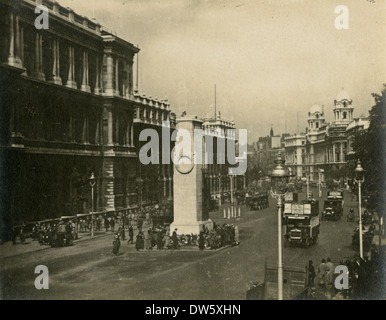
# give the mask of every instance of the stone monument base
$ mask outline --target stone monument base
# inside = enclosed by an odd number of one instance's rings
[[[170,226],[170,235],[172,235],[174,230],[177,228],[177,235],[198,234],[203,230],[204,225],[210,230],[214,229],[213,228],[213,220],[209,219],[205,221],[193,221],[189,223],[185,223],[173,222]]]

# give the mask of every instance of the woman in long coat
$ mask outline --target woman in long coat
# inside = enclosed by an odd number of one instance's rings
[[[139,251],[140,249],[144,249],[144,236],[142,232],[139,232],[136,238],[136,250]]]

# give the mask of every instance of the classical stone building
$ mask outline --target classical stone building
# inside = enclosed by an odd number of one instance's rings
[[[234,141],[235,151],[236,157],[238,153],[237,149],[237,144],[236,135],[228,135],[228,129],[235,130],[236,128],[234,121],[223,119],[219,113],[216,118],[205,118],[203,121],[202,127],[206,134],[213,138],[213,163],[206,166],[207,171],[208,187],[210,194],[212,198],[219,198],[221,193],[224,197],[224,193],[230,195],[232,192],[232,197],[237,190],[242,190],[244,187],[245,179],[244,175],[237,176],[233,175],[229,175],[229,168],[233,166],[228,161],[227,157],[228,151],[228,140]],[[224,152],[218,152],[218,144],[224,144]]]
[[[342,89],[333,103],[333,108],[334,120],[330,123],[326,123],[324,108],[316,104],[311,107],[308,116],[306,134],[294,135],[286,138],[285,148],[287,164],[292,167],[298,177],[304,177],[309,174],[310,181],[318,182],[320,177],[321,181],[340,178],[343,180],[347,179],[347,174],[348,166],[347,157],[350,153],[354,133],[367,128],[369,119],[364,117],[354,119],[353,114],[354,109],[353,105],[353,101],[347,93]]]
[[[289,136],[285,138],[285,155],[286,163],[285,163],[287,167],[291,168],[293,174],[298,177],[304,177],[305,166],[306,138],[305,134],[296,134]]]
[[[140,49],[110,32],[95,21],[79,15],[55,2],[42,1],[49,10],[49,29],[35,29],[35,7],[42,2],[29,0],[1,1],[0,3],[0,93],[1,123],[0,146],[1,159],[0,177],[2,206],[3,228],[25,221],[30,221],[89,212],[91,207],[91,190],[88,179],[93,171],[96,178],[94,211],[109,212],[134,208],[147,203],[158,203],[172,198],[172,187],[173,171],[171,165],[142,165],[137,158],[141,146],[138,137],[143,128],[153,128],[161,135],[162,122],[166,121],[175,127],[175,116],[171,111],[168,101],[139,94],[133,83],[133,60]]]

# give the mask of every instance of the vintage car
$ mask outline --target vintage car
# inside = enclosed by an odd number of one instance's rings
[[[324,203],[324,207],[321,218],[323,220],[338,220],[341,218],[343,211],[342,202],[338,200],[326,200]]]

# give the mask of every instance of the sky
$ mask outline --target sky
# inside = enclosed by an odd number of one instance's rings
[[[258,137],[268,135],[272,124],[275,134],[305,132],[309,108],[315,104],[323,105],[328,123],[333,120],[333,101],[343,88],[353,100],[354,118],[367,114],[374,102],[371,93],[380,93],[386,77],[386,0],[163,0],[57,0],[60,4],[90,18],[95,18],[102,25],[115,32],[120,37],[140,47],[138,82],[139,92],[160,99],[167,98],[178,117],[183,111],[200,117],[213,116],[214,104],[224,118],[235,121],[237,129],[248,129],[248,143],[256,141]],[[336,29],[335,20],[340,14],[334,13],[337,5],[345,5],[348,10],[348,29]]]

